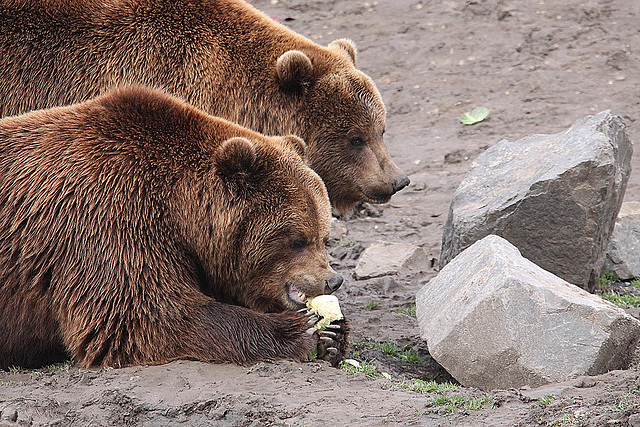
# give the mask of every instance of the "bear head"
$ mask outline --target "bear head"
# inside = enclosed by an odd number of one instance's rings
[[[341,39],[330,43],[327,49],[309,50],[308,54],[298,50],[289,50],[279,57],[276,65],[277,75],[281,90],[296,98],[299,104],[300,126],[303,130],[300,134],[310,146],[307,154],[310,165],[323,179],[329,191],[329,196],[336,214],[348,213],[358,202],[385,203],[395,193],[409,184],[409,178],[392,161],[383,140],[386,123],[386,111],[379,92],[371,78],[355,68],[356,46],[349,40]]]
[[[203,173],[205,179],[198,179],[186,189],[194,203],[191,213],[183,211],[181,222],[191,245],[191,250],[202,265],[203,273],[203,291],[222,302],[238,304],[264,312],[303,308],[307,298],[332,292],[341,286],[344,279],[329,266],[325,245],[329,235],[331,208],[325,186],[319,176],[308,167],[303,159],[306,148],[304,141],[295,136],[267,137],[245,131],[241,136],[228,137],[212,154],[210,168]]]

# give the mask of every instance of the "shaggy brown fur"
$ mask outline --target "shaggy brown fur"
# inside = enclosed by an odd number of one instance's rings
[[[329,233],[330,205],[322,181],[299,157],[305,143],[295,137],[267,137],[205,114],[170,96],[143,88],[129,88],[76,105],[45,110],[0,120],[0,369],[10,366],[35,367],[73,357],[81,366],[122,366],[134,364],[157,364],[180,358],[243,364],[281,358],[298,360],[307,357],[315,341],[307,332],[307,317],[295,311],[302,306],[298,291],[314,296],[324,293],[327,283],[335,285],[336,273],[329,267],[324,245]]]
[[[65,105],[86,100],[116,85],[139,84],[160,87],[211,114],[222,117],[264,134],[297,134],[308,143],[308,159],[311,166],[325,181],[334,210],[347,212],[357,201],[384,202],[410,181],[391,160],[383,141],[386,112],[378,91],[371,79],[355,68],[356,49],[350,41],[338,40],[322,47],[282,26],[241,0],[0,0],[0,100],[0,116],[14,115],[36,109]]]

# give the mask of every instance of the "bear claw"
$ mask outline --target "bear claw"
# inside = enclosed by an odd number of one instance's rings
[[[331,365],[335,367],[341,362],[345,355],[347,345],[348,325],[344,320],[340,320],[327,325],[326,329],[318,332],[317,353],[318,359],[324,360],[330,362]]]
[[[319,321],[319,317],[317,315],[313,314],[307,314],[308,319],[307,321],[307,325],[316,327],[315,326],[318,321]]]

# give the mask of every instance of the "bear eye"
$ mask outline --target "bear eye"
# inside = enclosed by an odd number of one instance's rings
[[[366,144],[363,138],[362,138],[358,136],[354,136],[356,137],[351,137],[349,140],[350,145],[354,147],[361,147],[365,145]]]
[[[304,237],[296,237],[292,239],[291,244],[292,247],[297,250],[301,250],[307,247],[308,245],[308,240]]]

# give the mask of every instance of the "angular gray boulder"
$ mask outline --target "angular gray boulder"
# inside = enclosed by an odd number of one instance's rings
[[[490,235],[477,242],[460,254],[418,292],[416,299],[416,311],[422,339],[426,340],[431,356],[462,384],[486,390],[503,389],[528,385],[534,387],[547,383],[563,381],[582,375],[596,375],[615,369],[623,369],[629,366],[640,336],[640,323],[616,306],[561,279],[522,257],[518,249],[501,237]]]
[[[607,248],[603,270],[615,273],[618,278],[622,280],[626,280],[640,278],[640,202],[627,202],[623,203],[615,223],[615,227]]]
[[[502,236],[520,249],[523,255],[545,269],[574,284],[592,291],[603,266],[605,250],[621,204],[631,168],[632,145],[627,135],[623,121],[607,111],[577,121],[568,130],[552,135],[535,135],[513,142],[504,140],[485,151],[470,165],[470,169],[454,195],[443,233],[440,267],[444,266],[459,253],[478,240],[490,234]]]
[[[425,251],[421,247],[407,243],[396,243],[380,241],[376,241],[364,250],[358,261],[355,271],[355,277],[358,279],[366,279],[391,275],[397,275],[410,274],[428,271],[431,266]]]

